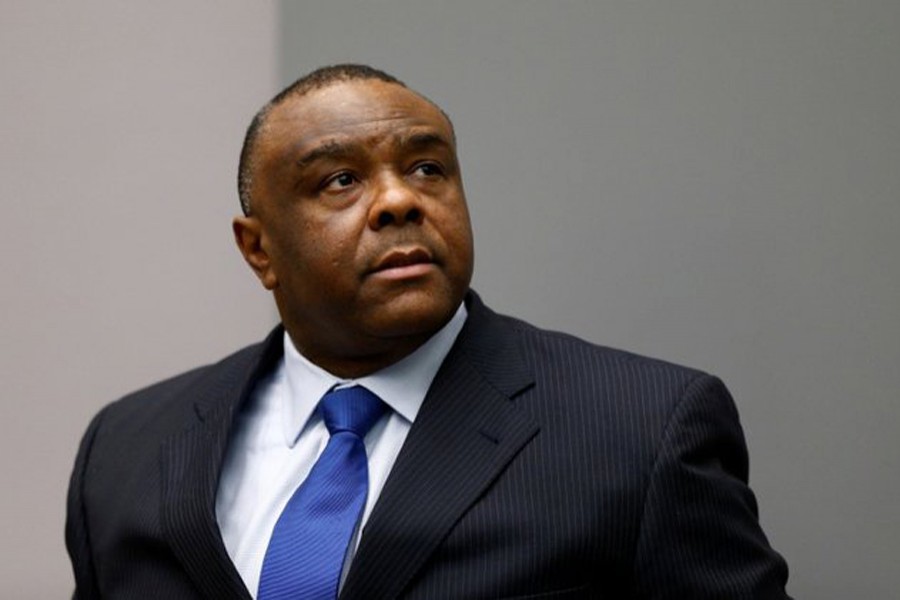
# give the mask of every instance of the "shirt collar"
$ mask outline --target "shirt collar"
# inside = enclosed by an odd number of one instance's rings
[[[283,395],[282,418],[285,443],[292,448],[303,429],[312,417],[320,399],[332,388],[354,385],[362,385],[377,395],[393,410],[410,423],[414,421],[435,376],[461,330],[467,317],[466,305],[462,302],[451,320],[421,346],[402,360],[367,376],[351,380],[339,378],[314,364],[296,350],[287,332],[284,333],[284,362],[288,394]]]

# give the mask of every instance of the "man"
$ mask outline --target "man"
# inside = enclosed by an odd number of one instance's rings
[[[747,485],[747,453],[735,408],[721,381],[697,371],[593,345],[493,313],[468,287],[472,271],[472,236],[456,154],[454,128],[439,107],[385,73],[356,64],[316,70],[277,96],[253,119],[242,152],[238,186],[244,215],[234,220],[234,236],[246,261],[277,304],[283,324],[259,345],[130,395],[97,414],[82,442],[70,486],[66,536],[79,598],[264,598],[289,597],[396,598],[785,598],[786,565],[759,528],[755,500]],[[370,413],[366,427],[334,426],[333,414]]]

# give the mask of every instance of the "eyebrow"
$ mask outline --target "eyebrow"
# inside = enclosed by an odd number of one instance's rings
[[[427,149],[435,147],[443,147],[449,149],[452,147],[449,141],[443,136],[436,133],[419,133],[403,138],[397,140],[398,145],[408,147],[414,149]]]
[[[336,140],[329,140],[314,148],[297,159],[295,165],[302,169],[319,160],[328,159],[332,160],[343,159],[354,154],[356,144],[340,142]],[[394,137],[393,143],[397,146],[415,150],[424,150],[439,147],[451,150],[452,145],[445,137],[439,134],[429,132],[402,136],[398,135]]]
[[[333,159],[344,158],[351,154],[352,150],[350,145],[338,142],[334,140],[330,140],[302,155],[295,163],[298,167],[303,168],[314,162],[323,159]]]

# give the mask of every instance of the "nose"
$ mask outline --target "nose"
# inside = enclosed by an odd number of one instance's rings
[[[401,226],[408,223],[421,224],[424,219],[424,215],[421,198],[416,190],[401,176],[392,174],[383,176],[374,192],[374,199],[370,208],[369,219],[369,226],[375,230],[392,225]]]

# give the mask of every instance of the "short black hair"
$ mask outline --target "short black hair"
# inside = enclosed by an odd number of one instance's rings
[[[367,65],[348,63],[321,67],[298,79],[280,92],[255,114],[246,132],[240,156],[238,172],[238,191],[242,212],[249,216],[253,169],[252,160],[261,128],[271,110],[289,98],[302,96],[312,91],[337,83],[356,80],[378,80],[407,88],[402,81],[385,72]]]

